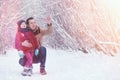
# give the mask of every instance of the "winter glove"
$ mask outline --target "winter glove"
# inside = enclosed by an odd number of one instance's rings
[[[39,53],[39,49],[35,49],[35,55],[37,56]]]
[[[19,57],[22,58],[24,57],[24,52],[22,51],[18,51]]]

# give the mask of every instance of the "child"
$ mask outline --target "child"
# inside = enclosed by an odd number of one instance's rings
[[[26,61],[23,72],[21,74],[24,76],[31,76],[32,72],[32,63],[33,59],[34,49],[35,51],[38,47],[37,41],[34,35],[31,30],[27,27],[25,21],[23,20],[21,20],[17,22],[18,27],[18,31],[16,35],[15,44],[15,46],[18,51],[19,55],[21,58],[25,57],[27,61]],[[31,47],[28,47],[22,46],[22,42],[23,42],[26,41],[30,43],[31,45]]]

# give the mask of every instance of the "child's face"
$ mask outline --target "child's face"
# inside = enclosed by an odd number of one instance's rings
[[[20,27],[22,28],[26,28],[26,24],[27,23],[23,22]]]

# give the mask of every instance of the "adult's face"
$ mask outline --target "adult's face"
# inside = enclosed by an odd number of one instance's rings
[[[37,22],[33,19],[32,19],[28,21],[30,22],[29,23],[28,26],[33,30],[35,30],[37,26],[36,23]]]

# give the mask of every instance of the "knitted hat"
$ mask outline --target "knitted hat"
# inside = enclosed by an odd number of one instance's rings
[[[19,20],[17,23],[17,24],[19,28],[24,21],[25,23],[25,20]]]

